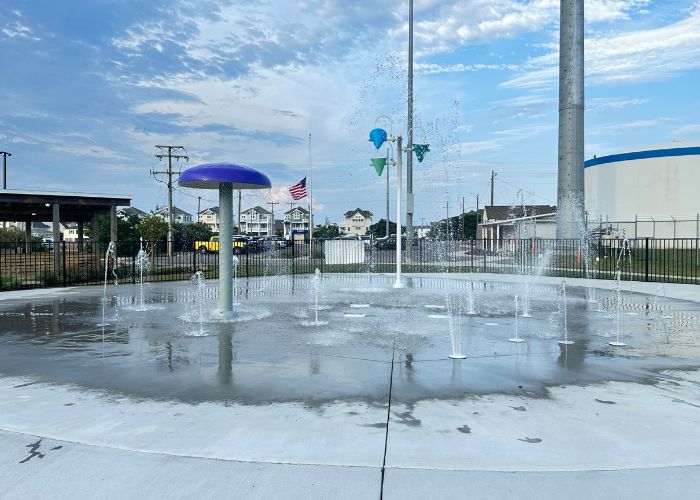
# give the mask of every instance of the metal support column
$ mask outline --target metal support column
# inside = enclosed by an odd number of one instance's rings
[[[219,210],[220,219],[219,244],[219,308],[222,315],[226,318],[232,316],[233,306],[233,248],[232,244],[233,236],[233,189],[231,183],[223,182],[219,184],[219,201],[220,205]]]
[[[60,207],[58,203],[53,203],[53,216],[52,220],[53,238],[54,266],[54,272],[59,272],[62,263],[61,256],[61,243],[60,220]]]
[[[560,46],[559,69],[559,123],[558,158],[557,239],[578,239],[584,220],[584,4],[583,0],[560,0]]]
[[[118,238],[117,225],[116,206],[112,205],[110,208],[110,240],[116,243]]]

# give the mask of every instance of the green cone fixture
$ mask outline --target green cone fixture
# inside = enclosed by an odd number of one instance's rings
[[[386,166],[387,158],[385,157],[381,157],[377,158],[371,158],[371,161],[372,165],[377,173],[378,176],[381,176],[383,172],[384,167]]]
[[[413,146],[413,150],[419,163],[422,163],[424,157],[427,152],[430,152],[429,145],[430,144],[415,144],[414,142]]]

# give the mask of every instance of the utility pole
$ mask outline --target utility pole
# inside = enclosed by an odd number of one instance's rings
[[[172,201],[173,183],[173,175],[182,173],[179,171],[173,171],[172,166],[172,161],[173,157],[177,162],[180,159],[190,160],[188,156],[183,154],[177,154],[178,151],[185,151],[184,146],[160,145],[155,146],[163,152],[154,156],[160,160],[164,158],[168,159],[168,171],[157,171],[151,170],[151,173],[154,177],[159,174],[167,174],[168,178],[167,184],[168,190],[168,226],[167,247],[168,255],[171,259],[173,255],[173,205]]]
[[[494,182],[496,175],[498,174],[494,172],[496,171],[492,171],[491,178],[491,191],[490,202],[491,206],[494,206]]]
[[[198,200],[197,217],[197,222],[199,222],[200,215],[201,209],[201,196],[198,196]]]
[[[407,96],[407,142],[406,149],[407,153],[406,172],[406,187],[407,191],[406,208],[406,241],[407,255],[410,257],[411,253],[413,234],[413,220],[414,206],[412,162],[413,156],[413,0],[409,0],[409,24],[408,29],[409,33],[408,54],[408,72],[407,79],[408,83]],[[401,154],[401,150],[399,150],[399,155]]]
[[[465,199],[466,198],[462,197],[462,212],[460,222],[460,236],[459,240],[464,239],[465,233]]]
[[[7,157],[12,155],[11,153],[3,151],[0,151],[0,155],[3,155],[3,190],[7,189],[7,176],[6,172],[7,166]]]
[[[274,235],[275,233],[275,223],[274,206],[280,203],[278,202],[268,202],[269,205],[271,205],[272,219],[272,229],[271,234],[269,228],[268,230],[268,234],[270,234]]]

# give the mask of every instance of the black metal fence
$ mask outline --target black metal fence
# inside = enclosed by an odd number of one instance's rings
[[[530,239],[495,242],[491,240],[465,240],[451,241],[419,240],[402,252],[402,270],[407,273],[428,272],[483,272],[614,279],[619,271],[622,280],[651,281],[700,284],[700,248],[698,239],[661,239],[644,238],[631,240],[601,239],[595,241]],[[395,271],[396,252],[394,246],[381,247],[356,240],[315,240],[309,243],[299,243],[286,247],[271,246],[236,249],[237,273],[240,277],[313,273],[317,268],[324,272],[352,272],[383,273]],[[0,289],[7,290],[28,288],[101,284],[105,277],[105,255],[108,245],[96,243],[61,242],[57,256],[52,247],[35,243],[0,242]],[[147,253],[146,279],[151,282],[189,279],[194,272],[201,271],[209,278],[218,278],[218,254],[193,250],[176,252],[169,257],[165,242],[146,243],[143,248]],[[140,242],[117,242],[115,258],[108,259],[108,280],[135,283],[139,281],[141,272],[137,255],[142,247]]]

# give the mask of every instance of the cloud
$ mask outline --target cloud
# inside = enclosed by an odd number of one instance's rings
[[[557,25],[559,18],[559,0],[532,0],[526,1],[504,0],[476,0],[469,2],[455,2],[451,3],[432,1],[423,2],[417,9],[414,30],[419,56],[452,51],[461,46],[487,43],[502,39],[514,38],[525,33],[539,32],[548,27]],[[632,12],[637,12],[652,2],[648,0],[587,0],[585,8],[585,14],[587,23],[596,23],[627,20]],[[405,25],[391,31],[395,38],[403,38],[408,29]],[[399,17],[405,20],[405,14],[399,13]]]
[[[662,27],[619,34],[589,38],[585,40],[586,79],[588,84],[612,84],[635,83],[665,79],[684,71],[700,67],[700,8],[694,8],[686,19]],[[533,89],[551,87],[558,77],[558,47],[547,54],[529,59],[527,63],[533,70],[513,78],[500,85],[506,88]]]

